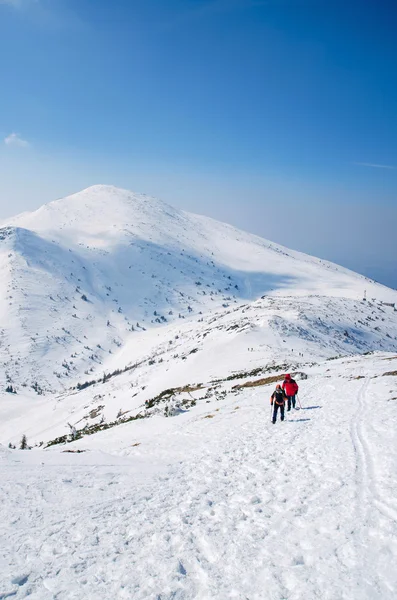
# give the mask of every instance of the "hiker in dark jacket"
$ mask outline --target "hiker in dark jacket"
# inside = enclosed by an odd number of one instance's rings
[[[286,397],[285,393],[280,384],[277,384],[276,388],[272,395],[270,399],[271,405],[274,406],[272,422],[274,424],[276,423],[278,410],[280,409],[280,417],[282,422],[284,419],[284,411],[285,407]]]
[[[293,408],[295,408],[296,399],[296,395],[299,389],[298,385],[295,380],[291,378],[290,374],[287,374],[282,385],[282,388],[287,398],[288,404],[287,411],[291,411],[291,403]]]

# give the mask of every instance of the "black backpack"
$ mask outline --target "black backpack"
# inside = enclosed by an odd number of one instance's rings
[[[274,399],[275,403],[279,405],[283,405],[285,400],[285,398],[283,390],[279,389],[276,389],[274,393]]]

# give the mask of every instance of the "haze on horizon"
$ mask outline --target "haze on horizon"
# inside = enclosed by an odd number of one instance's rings
[[[3,59],[0,69],[6,92],[0,95],[0,220],[101,182],[156,196],[179,208],[211,216],[285,245],[341,264],[397,289],[397,126],[395,74],[397,70],[397,7],[387,0],[377,3],[330,3],[307,0],[175,0],[99,1],[77,0],[0,0],[0,52]]]

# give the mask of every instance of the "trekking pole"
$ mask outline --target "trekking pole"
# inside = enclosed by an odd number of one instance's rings
[[[297,399],[300,407],[301,410],[302,408],[302,406],[300,400],[299,395],[297,395]]]
[[[272,412],[273,414],[273,406],[271,403],[270,407],[270,411],[271,423],[273,419]]]

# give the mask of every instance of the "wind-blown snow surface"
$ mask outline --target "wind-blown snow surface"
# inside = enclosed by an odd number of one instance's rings
[[[395,442],[397,423],[397,357],[383,354],[337,359],[306,368],[308,379],[300,381],[303,410],[288,413],[285,423],[270,424],[268,398],[273,386],[240,389],[239,395],[213,399],[173,418],[157,417],[124,425],[76,442],[67,447],[88,451],[76,455],[62,452],[66,447],[31,452],[0,450],[2,497],[0,508],[0,598],[41,600],[91,600],[117,598],[140,600],[202,599],[299,600],[393,600],[397,593],[397,450]]]
[[[156,199],[107,186],[95,186],[67,198],[50,203],[31,213],[25,213],[8,221],[0,231],[0,281],[3,293],[0,300],[0,388],[10,384],[49,391],[68,388],[85,374],[105,371],[110,352],[113,356],[127,343],[139,346],[142,342],[141,332],[185,319],[198,319],[200,314],[254,300],[263,294],[303,296],[316,294],[360,300],[366,289],[368,298],[396,302],[396,292],[338,266],[285,248],[211,219],[175,209]]]

